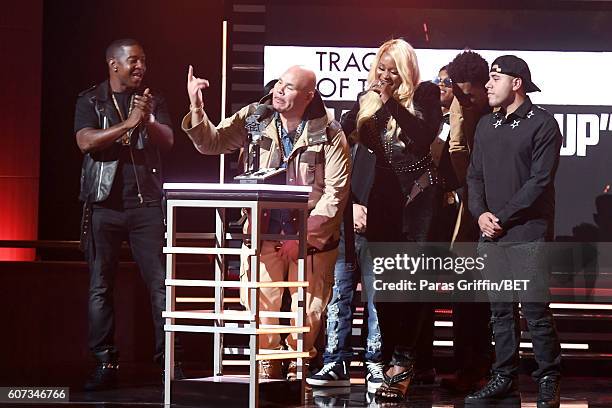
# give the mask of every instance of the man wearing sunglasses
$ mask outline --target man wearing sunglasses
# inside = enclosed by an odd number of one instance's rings
[[[438,86],[440,90],[440,101],[443,117],[438,136],[432,143],[431,148],[432,158],[435,164],[438,166],[443,151],[448,148],[447,141],[450,130],[450,125],[449,121],[450,117],[450,110],[451,104],[454,98],[452,86],[452,82],[448,74],[448,66],[444,66],[439,71],[438,76],[434,78],[432,82]]]
[[[438,76],[434,78],[433,83],[439,86],[440,90],[440,100],[442,108],[443,115],[448,114],[450,107],[454,97],[452,85],[452,81],[449,75],[448,70],[448,64],[439,70]]]
[[[440,102],[443,118],[437,136],[431,144],[430,149],[433,161],[437,168],[442,171],[451,170],[448,148],[450,128],[450,107],[454,98],[451,80],[448,73],[448,65],[439,69],[438,76],[431,81],[438,86],[440,91]],[[433,363],[433,345],[435,312],[434,311],[434,303],[430,305],[424,318],[425,320],[417,347],[418,351],[414,377],[412,383],[422,385],[430,385],[435,383],[436,373]],[[446,193],[441,199],[440,212],[433,224],[435,240],[441,242],[450,242],[457,214],[456,203],[454,199],[449,201]],[[441,162],[443,162],[441,170]]]

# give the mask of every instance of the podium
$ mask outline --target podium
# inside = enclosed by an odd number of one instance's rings
[[[305,377],[303,359],[308,357],[308,352],[303,350],[303,334],[309,330],[305,325],[305,293],[308,283],[305,275],[307,250],[306,240],[308,209],[309,186],[298,186],[250,184],[164,183],[167,200],[167,228],[166,245],[163,250],[166,257],[166,308],[163,314],[165,321],[165,371],[164,404],[169,405],[176,400],[175,395],[187,394],[192,403],[200,397],[209,403],[214,395],[220,398],[219,403],[223,403],[223,396],[248,395],[248,406],[254,408],[259,406],[261,396],[279,397],[285,395],[293,396],[294,402],[303,404]],[[213,377],[181,380],[174,380],[174,345],[176,332],[189,332],[213,335]],[[262,242],[268,240],[292,240],[299,241],[298,276],[297,281],[259,282],[259,261]],[[213,246],[177,246],[177,208],[215,208],[215,233],[189,234],[190,238],[214,240]],[[214,280],[198,279],[177,279],[176,258],[180,254],[206,255],[215,257]],[[298,306],[296,312],[261,311],[259,307],[259,290],[265,287],[297,288]],[[260,231],[263,211],[272,209],[292,209],[297,213],[297,233],[293,235],[265,234]],[[214,305],[212,310],[176,310],[176,288],[187,287],[214,288]],[[297,381],[271,380],[258,380],[258,360],[272,360],[297,359]],[[250,280],[246,282],[225,280],[226,256],[249,256],[251,269]],[[297,350],[269,350],[259,348],[258,335],[297,333]],[[226,227],[225,213],[228,208],[245,208],[249,212],[250,234],[230,234]],[[249,376],[223,375],[223,354],[227,353],[248,356]],[[248,291],[249,306],[246,311],[229,310],[225,308],[223,291],[227,288],[239,288]],[[224,334],[249,336],[249,347],[225,349],[223,341]],[[260,317],[287,318],[295,319],[295,325],[260,325]],[[228,240],[249,239],[250,247],[235,248],[228,247]]]

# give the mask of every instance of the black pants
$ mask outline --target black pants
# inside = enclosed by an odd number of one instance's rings
[[[404,208],[402,197],[389,197],[381,194],[381,197],[371,196],[368,206],[368,232],[373,238],[373,242],[426,242],[432,239],[432,223],[438,209],[437,205],[440,201],[440,192],[437,186],[427,188],[416,197],[414,201]],[[383,343],[383,359],[394,365],[406,367],[411,367],[415,362],[418,344],[424,323],[432,320],[427,318],[431,311],[431,304],[416,302],[376,302]],[[394,191],[393,186],[387,186],[387,192]],[[398,187],[395,191],[401,191]]]
[[[165,273],[162,261],[162,251],[165,229],[161,207],[130,208],[122,211],[103,208],[94,208],[92,215],[91,238],[88,257],[90,273],[89,298],[89,347],[94,356],[106,352],[117,355],[114,339],[115,326],[113,297],[115,276],[118,266],[121,244],[125,239],[129,242],[133,257],[137,264],[150,296],[155,333],[155,361],[161,362],[164,351],[164,336],[162,312],[165,308]]]
[[[486,368],[487,373],[492,357],[491,332],[489,325],[490,319],[490,307],[489,303],[481,302],[457,302],[453,304],[453,323],[454,353],[456,369],[463,371],[477,370]]]
[[[421,327],[421,331],[416,346],[416,358],[415,365],[418,370],[425,370],[434,368],[433,361],[433,347],[434,335],[435,313],[436,303],[423,303],[423,319]]]
[[[526,320],[532,341],[534,356],[539,368],[532,375],[535,380],[547,375],[560,376],[561,351],[559,340],[552,314],[549,307],[548,268],[544,241],[509,245],[489,243],[479,245],[479,255],[488,257],[485,265],[484,276],[493,281],[504,279],[529,279],[528,290],[511,293],[504,291],[490,291],[489,296],[491,303],[491,326],[495,342],[496,361],[493,366],[493,372],[514,378],[518,375],[519,361],[520,331],[518,306],[517,301],[521,301],[521,311]]]
[[[417,344],[416,368],[419,370],[424,370],[433,368],[433,350],[435,314],[435,309],[440,306],[435,303],[426,303],[423,307],[424,317],[420,335]],[[447,245],[451,242],[459,209],[458,203],[449,204],[445,203],[446,193],[439,192],[441,198],[436,216],[432,219],[431,234],[430,242],[438,242]],[[486,324],[488,327],[488,318]]]

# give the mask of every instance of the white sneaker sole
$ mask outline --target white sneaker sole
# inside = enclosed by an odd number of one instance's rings
[[[370,393],[375,393],[378,388],[382,385],[382,382],[378,383],[367,382],[367,391]]]
[[[320,380],[308,378],[307,377],[306,382],[310,385],[314,386],[327,387],[350,387],[350,380]]]

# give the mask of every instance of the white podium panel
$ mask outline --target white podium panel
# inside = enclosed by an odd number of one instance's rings
[[[303,403],[305,378],[303,359],[309,355],[303,349],[303,334],[309,330],[305,325],[305,292],[308,285],[305,275],[306,257],[306,222],[308,215],[308,198],[312,187],[257,184],[165,183],[164,188],[167,199],[167,228],[166,245],[163,251],[166,256],[166,309],[163,315],[165,319],[165,383],[164,404],[169,405],[173,400],[173,392],[186,392],[192,400],[199,391],[209,399],[212,392],[220,395],[239,392],[238,388],[243,387],[242,395],[248,389],[248,405],[253,408],[258,407],[261,391],[272,396],[288,395],[295,401]],[[260,229],[263,211],[272,209],[291,209],[296,211],[298,222],[297,234],[293,236],[283,236],[284,239],[295,239],[299,241],[298,275],[297,282],[259,282],[259,261],[262,241],[278,239],[279,235],[264,234]],[[213,378],[174,381],[174,345],[176,332],[189,332],[213,335]],[[214,234],[205,232],[187,234],[190,239],[201,239],[202,245],[181,246],[177,244],[177,208],[211,208],[215,210],[216,225]],[[259,311],[259,292],[263,287],[296,288],[298,296],[298,307],[295,312]],[[176,257],[180,254],[203,255],[215,255],[214,279],[178,279]],[[264,381],[264,387],[260,389],[257,360],[297,359],[298,371],[298,380],[288,384],[283,381]],[[214,288],[214,307],[210,310],[176,310],[176,287],[193,287]],[[298,337],[297,351],[259,349],[258,336],[273,333],[296,333]],[[242,255],[250,256],[251,277],[249,282],[225,281],[226,257]],[[248,210],[250,230],[248,234],[229,234],[224,211],[230,208],[243,208]],[[248,356],[249,376],[231,376],[223,374],[223,353]],[[249,306],[247,311],[225,309],[224,288],[239,288],[248,291]],[[249,337],[249,346],[242,348],[223,347],[223,334],[237,334]],[[263,325],[259,323],[261,317],[274,317],[295,318],[295,325]],[[233,248],[228,246],[229,241],[241,238],[250,245],[246,248]],[[207,238],[214,238],[213,246],[203,246]]]

